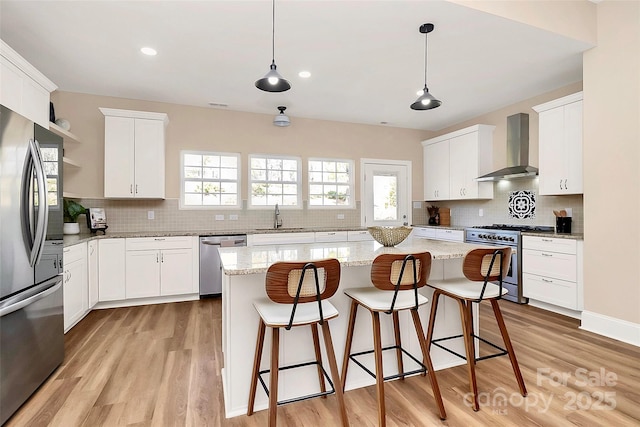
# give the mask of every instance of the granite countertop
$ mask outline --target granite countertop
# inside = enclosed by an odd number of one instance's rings
[[[534,232],[521,232],[521,236],[534,236],[541,237],[558,238],[567,239],[580,240],[584,240],[584,233],[570,233],[572,234],[550,232],[546,233]]]
[[[441,229],[459,230],[463,230],[470,227],[458,226],[454,226],[434,225],[427,225],[413,224],[412,227],[428,228]]]
[[[265,273],[270,265],[278,261],[288,261],[322,259],[329,257],[334,257],[338,259],[343,267],[371,265],[376,256],[386,253],[405,253],[429,251],[435,260],[446,259],[463,258],[469,250],[487,246],[457,242],[410,238],[395,247],[385,247],[374,241],[317,243],[286,245],[271,245],[247,247],[235,247],[219,248],[225,275],[241,275]]]

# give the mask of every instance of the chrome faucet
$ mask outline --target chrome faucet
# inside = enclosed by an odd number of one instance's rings
[[[275,206],[274,219],[274,229],[277,229],[281,227],[282,225],[282,220],[280,217],[280,213],[279,208],[277,202]]]

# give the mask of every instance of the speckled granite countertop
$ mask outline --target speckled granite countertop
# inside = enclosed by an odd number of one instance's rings
[[[468,228],[470,227],[457,226],[453,226],[433,225],[425,225],[413,224],[412,227],[431,228],[436,229],[440,229],[461,230],[465,230],[463,229]]]
[[[64,235],[63,240],[65,247],[95,239],[114,238],[131,238],[154,237],[191,236],[204,236],[225,235],[248,234],[258,234],[308,232],[341,231],[352,231],[367,230],[366,227],[333,228],[323,227],[310,227],[306,228],[293,228],[240,230],[206,230],[184,231],[152,231],[130,232],[112,232],[92,234]]]
[[[446,259],[463,258],[470,249],[488,246],[456,242],[409,238],[395,247],[385,247],[374,241],[346,242],[316,243],[288,245],[273,245],[246,247],[235,247],[219,248],[225,274],[230,275],[241,275],[265,273],[270,265],[278,261],[310,260],[334,257],[338,259],[343,267],[371,265],[376,256],[386,253],[407,253],[429,251],[435,260]]]
[[[538,232],[534,233],[530,232],[522,232],[521,235],[524,236],[547,237],[552,238],[573,239],[574,240],[584,240],[584,233],[574,233],[568,234],[551,232],[547,233],[542,233]]]

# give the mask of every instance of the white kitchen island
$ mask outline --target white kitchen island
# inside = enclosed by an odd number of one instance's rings
[[[370,285],[370,267],[374,258],[382,253],[403,253],[429,251],[433,258],[431,278],[460,277],[462,260],[468,250],[482,246],[462,243],[410,238],[398,246],[387,248],[374,241],[317,243],[303,244],[220,248],[223,267],[222,349],[224,354],[224,366],[222,370],[226,416],[233,417],[246,413],[259,318],[252,304],[255,299],[266,296],[265,279],[267,268],[273,263],[279,261],[315,260],[326,258],[337,258],[341,264],[341,278],[339,290],[330,300],[341,314],[329,322],[339,370],[343,359],[350,300],[343,292],[347,288]],[[310,327],[300,327],[287,331],[282,331],[280,337],[280,366],[310,361],[315,358]],[[280,372],[278,400],[318,391],[317,370],[311,367]],[[440,298],[434,338],[461,334],[459,309],[456,303],[446,298]],[[373,340],[371,315],[365,310],[359,310],[352,348],[353,352],[373,349]],[[420,350],[409,313],[405,311],[400,317],[403,346],[420,360]],[[431,353],[435,370],[439,370],[466,363],[461,359],[432,345]],[[375,380],[352,362],[349,368],[346,390],[375,384]],[[393,345],[394,339],[391,318],[382,317],[383,346]],[[386,376],[397,372],[395,353],[387,350],[384,354],[384,371]],[[259,384],[256,399],[255,410],[267,409],[268,405],[267,395]],[[267,369],[269,365],[270,333],[266,333],[261,369]],[[419,308],[425,332],[431,303]],[[462,339],[450,341],[452,348],[464,355]],[[404,358],[406,371],[416,368],[410,359]],[[419,291],[431,299],[431,289],[426,287]],[[362,360],[374,370],[372,355],[367,362],[366,356]],[[477,310],[474,321],[478,330]],[[325,366],[328,371],[328,362],[323,359]]]

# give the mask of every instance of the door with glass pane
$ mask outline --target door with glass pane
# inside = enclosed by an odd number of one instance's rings
[[[411,223],[411,215],[409,195],[410,191],[410,170],[411,162],[366,160],[362,161],[362,179],[361,184],[363,188],[362,195],[362,221],[364,226],[386,226],[407,225]]]

